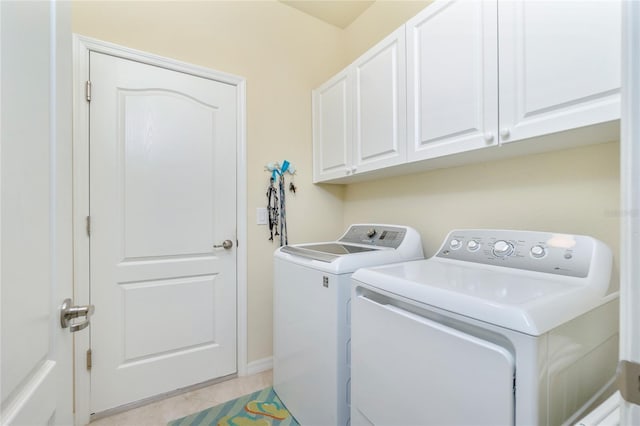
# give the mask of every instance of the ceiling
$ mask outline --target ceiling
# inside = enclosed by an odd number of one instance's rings
[[[344,29],[349,25],[369,7],[374,3],[374,0],[278,0],[285,4],[340,28]]]

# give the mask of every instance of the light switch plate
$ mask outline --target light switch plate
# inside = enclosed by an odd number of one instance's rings
[[[259,225],[267,225],[268,223],[268,218],[267,209],[265,208],[257,208],[257,219],[256,223]]]

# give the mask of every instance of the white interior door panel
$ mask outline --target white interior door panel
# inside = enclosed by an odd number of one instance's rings
[[[90,108],[90,205],[92,232],[91,237],[91,300],[96,306],[92,335],[93,365],[91,391],[91,411],[97,412],[236,372],[236,249],[213,248],[227,238],[235,242],[236,194],[236,86],[103,54],[92,52],[90,58],[92,97]]]
[[[0,425],[73,425],[72,338],[68,328],[61,328],[60,309],[63,300],[72,296],[71,206],[71,6],[64,2],[4,2],[0,3],[0,51],[1,79],[0,132],[1,234],[0,267],[1,278],[0,303],[1,320]]]

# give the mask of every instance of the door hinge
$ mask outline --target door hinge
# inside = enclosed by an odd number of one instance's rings
[[[86,230],[87,236],[90,236],[91,232],[91,221],[90,216],[87,216],[86,219]]]
[[[85,89],[86,95],[86,99],[89,103],[91,100],[91,92],[92,84],[90,80],[86,81],[86,91]]]
[[[91,370],[92,368],[92,350],[90,349],[88,349],[86,353],[86,366],[87,370]]]
[[[618,365],[617,372],[617,382],[622,398],[626,401],[640,406],[640,364],[625,360],[621,360]]]

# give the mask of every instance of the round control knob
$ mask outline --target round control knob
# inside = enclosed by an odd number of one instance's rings
[[[514,249],[513,245],[510,243],[506,241],[502,240],[499,240],[494,243],[493,250],[493,254],[498,257],[503,257],[508,256],[513,253]]]
[[[467,244],[467,249],[470,251],[474,251],[478,249],[480,245],[477,241],[473,240],[470,240]]]
[[[531,248],[530,253],[532,257],[537,258],[541,258],[545,256],[546,254],[546,250],[543,246],[539,245],[536,245]]]
[[[372,228],[366,232],[366,236],[369,238],[371,238],[377,234],[377,233],[376,229]]]
[[[455,250],[460,248],[462,244],[460,240],[456,239],[452,239],[450,242],[450,247]]]

